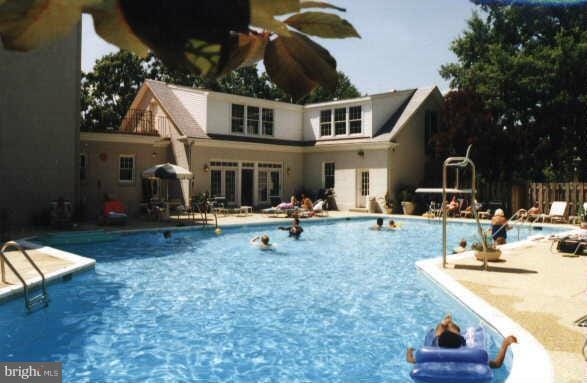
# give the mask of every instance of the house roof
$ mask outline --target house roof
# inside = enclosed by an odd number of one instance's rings
[[[292,146],[313,146],[333,144],[341,142],[389,142],[394,140],[428,97],[436,91],[441,98],[440,91],[435,87],[422,88],[388,92],[370,96],[366,96],[355,99],[336,101],[329,103],[310,104],[303,107],[298,105],[259,99],[254,100],[273,103],[291,107],[307,108],[324,107],[342,102],[347,103],[376,99],[382,97],[400,97],[405,99],[382,126],[374,134],[372,138],[361,137],[340,139],[301,141],[269,138],[206,133],[193,116],[198,112],[187,108],[196,108],[196,105],[188,105],[177,97],[177,92],[189,92],[202,95],[213,95],[225,97],[232,96],[216,92],[173,85],[153,80],[146,80],[143,88],[148,88],[177,127],[181,134],[192,138],[259,143]],[[240,98],[244,96],[233,96]]]
[[[159,102],[161,106],[167,113],[181,133],[189,137],[198,138],[208,138],[206,133],[180,100],[176,96],[168,84],[162,82],[151,80],[146,80],[145,84],[152,92],[154,96]]]

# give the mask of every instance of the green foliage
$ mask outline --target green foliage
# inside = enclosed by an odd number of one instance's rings
[[[563,181],[568,180],[579,174],[585,178],[587,174],[587,64],[587,5],[560,7],[517,6],[482,6],[482,13],[475,13],[469,21],[467,30],[453,42],[451,47],[459,62],[443,65],[439,73],[458,91],[447,94],[447,109],[444,118],[448,132],[440,140],[460,152],[467,143],[474,143],[478,158],[482,161],[481,172],[486,178],[505,181],[523,179],[541,181],[548,177]]]
[[[188,87],[203,88],[219,92],[293,103],[293,99],[272,83],[267,73],[260,73],[256,67],[252,66],[240,68],[219,79],[203,78],[187,70],[178,70],[169,68],[162,61],[152,54],[142,59],[126,50],[104,56],[97,61],[93,71],[82,75],[81,104],[82,118],[81,129],[85,131],[98,131],[111,128],[117,129],[145,79],[151,79]],[[337,72],[337,85],[333,93],[320,86],[309,95],[298,101],[302,103],[319,102],[359,97],[360,93],[343,72]]]

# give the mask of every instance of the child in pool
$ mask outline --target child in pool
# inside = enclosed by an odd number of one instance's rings
[[[381,231],[383,227],[383,218],[377,218],[376,223],[376,224],[371,227],[370,226],[370,230],[372,230]]]
[[[260,249],[264,250],[272,248],[273,245],[270,243],[270,239],[268,235],[265,234],[261,236],[255,236],[255,237],[251,239],[250,243],[255,246],[259,247]]]
[[[295,217],[292,226],[288,227],[281,227],[277,228],[280,230],[287,231],[289,232],[289,237],[294,237],[295,239],[299,239],[303,231],[303,229],[300,224],[299,218]]]

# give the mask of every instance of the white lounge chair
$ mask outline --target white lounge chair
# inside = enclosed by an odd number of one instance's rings
[[[543,223],[550,219],[550,222],[566,222],[566,218],[567,202],[563,201],[553,201],[548,214],[542,214],[538,217],[537,221],[542,220]]]
[[[569,223],[574,224],[581,224],[582,219],[583,217],[577,211],[577,215],[569,216]],[[583,215],[587,214],[587,202],[584,202],[582,208],[582,213]]]

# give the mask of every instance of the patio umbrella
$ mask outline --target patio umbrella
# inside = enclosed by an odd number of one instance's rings
[[[188,170],[182,167],[168,163],[156,165],[146,170],[142,173],[144,178],[156,178],[168,180],[184,180],[193,178],[193,174]]]

